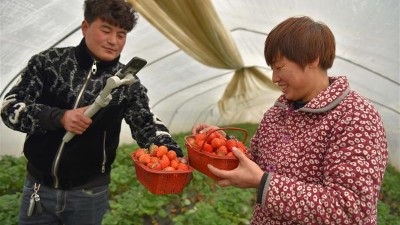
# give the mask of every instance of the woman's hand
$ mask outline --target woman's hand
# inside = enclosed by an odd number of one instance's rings
[[[208,130],[212,129],[216,129],[220,128],[214,125],[211,125],[203,123],[198,123],[200,124],[195,124],[192,129],[192,135],[195,135],[199,133],[206,133]]]
[[[232,170],[221,170],[209,164],[208,165],[209,170],[214,174],[222,179],[217,181],[218,185],[223,187],[230,186],[234,186],[240,188],[258,188],[259,184],[264,173],[258,165],[246,156],[243,152],[236,148],[233,148],[233,152],[238,159],[239,163],[238,167]]]

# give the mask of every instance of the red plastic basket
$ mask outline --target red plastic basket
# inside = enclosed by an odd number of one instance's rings
[[[234,169],[238,166],[239,162],[237,158],[214,155],[210,153],[201,151],[201,150],[189,144],[188,138],[195,138],[192,134],[191,136],[185,136],[185,146],[187,147],[189,159],[189,164],[195,169],[213,179],[219,180],[222,179],[211,173],[207,166],[209,164],[210,164],[219,169],[226,170],[230,170]],[[207,138],[210,134],[219,130],[235,130],[240,131],[244,133],[244,139],[242,143],[244,144],[247,138],[248,134],[246,130],[239,128],[226,127],[228,128],[220,128],[216,129],[212,132],[208,133]]]
[[[143,164],[138,161],[134,156],[134,152],[131,152],[131,157],[134,162],[135,169],[137,178],[142,185],[153,194],[176,194],[182,192],[184,188],[191,180],[193,176],[192,174],[194,169],[190,166],[188,164],[189,170],[185,171],[162,171],[152,170]]]

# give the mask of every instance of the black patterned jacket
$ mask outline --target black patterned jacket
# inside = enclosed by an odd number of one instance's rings
[[[182,156],[182,150],[171,137],[167,128],[151,111],[147,94],[147,90],[140,82],[138,78],[131,86],[123,85],[112,90],[112,99],[109,105],[99,111],[92,117],[93,123],[82,135],[76,135],[69,143],[63,144],[62,139],[66,132],[60,122],[63,112],[69,109],[91,105],[105,85],[108,77],[112,76],[123,66],[118,58],[111,62],[95,62],[89,53],[83,38],[78,47],[54,48],[50,49],[33,56],[25,69],[21,72],[19,81],[4,98],[1,111],[1,116],[5,124],[12,129],[27,133],[24,145],[24,153],[28,161],[28,173],[40,182],[48,186],[64,189],[87,187],[95,186],[109,183],[111,166],[115,158],[123,118],[130,127],[133,139],[142,147],[148,147],[153,143],[158,145],[162,144],[176,151],[178,156]]]

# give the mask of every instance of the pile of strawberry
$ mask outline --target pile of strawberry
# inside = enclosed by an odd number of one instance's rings
[[[214,155],[228,157],[235,157],[232,151],[233,148],[235,147],[243,152],[247,155],[247,149],[244,144],[236,139],[237,138],[232,137],[228,139],[218,131],[211,129],[205,133],[199,133],[195,135],[188,138],[187,140],[189,145],[198,150],[209,153]]]
[[[166,146],[162,145],[161,146],[153,145],[149,149],[141,148],[137,149],[134,153],[134,157],[141,163],[151,169],[159,171],[188,171],[189,169],[186,158],[178,158],[175,151],[169,150]]]

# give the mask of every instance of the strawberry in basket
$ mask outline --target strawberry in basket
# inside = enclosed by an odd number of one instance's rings
[[[247,155],[247,149],[243,143],[239,141],[233,136],[229,136],[226,139],[225,133],[221,132],[217,132],[217,130],[210,130],[205,133],[200,133],[193,136],[187,138],[188,144],[194,148],[200,151],[209,153],[213,155],[231,157],[235,157],[232,151],[233,148],[236,147]]]
[[[149,149],[140,148],[130,154],[134,164],[137,178],[142,185],[153,194],[176,194],[182,192],[184,188],[191,180],[193,176],[192,174],[194,170],[191,166],[187,164],[187,159],[177,157],[175,151],[170,150],[165,146],[152,145]]]
[[[221,179],[209,171],[207,165],[210,164],[220,169],[229,170],[235,169],[238,166],[239,162],[232,152],[233,147],[239,149],[249,156],[247,149],[244,144],[247,137],[247,131],[240,128],[217,128],[219,129],[210,130],[205,133],[201,133],[185,137],[185,146],[187,147],[189,158],[189,164],[195,169],[213,179]],[[240,131],[244,134],[244,138],[243,142],[238,141],[234,136],[229,136],[226,139],[226,134],[221,130],[228,130],[228,132],[233,130]]]
[[[139,148],[133,153],[135,158],[141,163],[151,169],[161,171],[176,171],[174,170],[186,171],[189,169],[186,160],[177,157],[176,152],[172,150],[168,150],[167,146],[161,145],[162,146],[152,145],[149,149]]]

